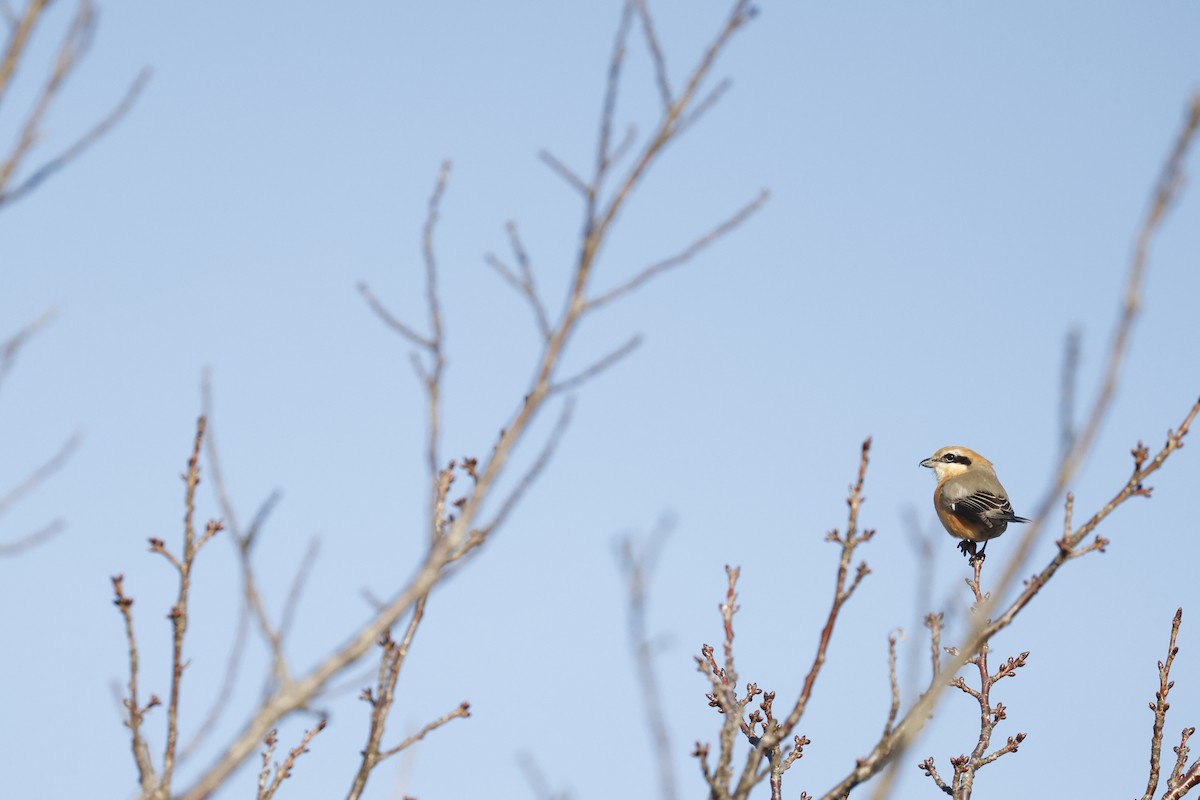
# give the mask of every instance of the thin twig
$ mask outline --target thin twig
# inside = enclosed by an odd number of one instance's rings
[[[431,349],[433,345],[431,340],[417,333],[400,320],[391,314],[375,295],[365,282],[360,282],[357,288],[373,312],[387,325],[397,333],[410,341],[413,345],[426,349]]]
[[[34,531],[13,541],[0,543],[0,557],[7,557],[14,556],[39,545],[55,537],[66,529],[66,522],[61,519],[56,519]]]
[[[5,513],[11,505],[38,486],[62,467],[78,447],[82,439],[81,435],[75,434],[66,441],[53,456],[30,473],[26,478],[0,498],[0,514]]]
[[[398,753],[423,739],[426,735],[456,718],[466,718],[470,716],[469,709],[469,703],[463,702],[458,707],[427,724],[418,732],[410,736],[398,745],[380,754],[382,758],[387,758]]]
[[[161,703],[153,694],[146,706],[140,705],[138,690],[139,668],[139,655],[131,609],[134,600],[125,594],[123,585],[124,575],[116,575],[111,578],[115,597],[114,602],[123,618],[129,659],[128,695],[121,700],[126,712],[125,725],[130,730],[132,751],[139,776],[139,782],[145,795],[149,795],[159,782],[149,751],[149,746],[141,731],[146,712]]]
[[[1149,704],[1150,709],[1154,714],[1154,721],[1152,731],[1149,778],[1143,800],[1152,800],[1158,785],[1160,772],[1161,746],[1166,713],[1169,707],[1166,697],[1175,684],[1169,678],[1171,666],[1179,650],[1175,644],[1181,623],[1183,609],[1179,608],[1173,618],[1166,659],[1158,662],[1160,684],[1154,702]]]
[[[309,752],[308,746],[319,733],[325,728],[327,723],[325,719],[321,719],[315,727],[305,732],[300,744],[291,750],[283,763],[276,765],[274,777],[269,785],[264,785],[267,772],[270,755],[274,750],[276,743],[276,733],[273,729],[266,739],[267,749],[264,753],[262,771],[259,782],[258,800],[271,800],[283,781],[290,777],[296,761],[300,755]]]
[[[184,474],[185,492],[184,538],[182,558],[178,559],[179,585],[177,599],[168,616],[172,624],[172,676],[167,708],[167,739],[164,751],[160,788],[166,793],[170,792],[177,755],[179,731],[179,707],[183,674],[186,665],[183,655],[183,645],[189,621],[190,578],[195,559],[200,550],[222,527],[220,522],[210,520],[202,534],[197,534],[194,521],[196,490],[200,480],[200,453],[204,440],[207,421],[204,416],[199,416],[191,454]],[[164,551],[160,541],[156,548]]]
[[[51,73],[44,83],[32,110],[26,119],[16,144],[4,162],[0,166],[0,204],[4,201],[8,185],[17,169],[40,137],[41,122],[64,82],[89,48],[94,32],[94,14],[89,0],[80,0],[75,15],[60,44]],[[7,87],[23,50],[24,40],[30,30],[21,27],[11,40],[0,73],[0,94]],[[45,6],[44,0],[35,0],[28,9],[26,19],[31,19],[29,28]],[[20,41],[20,47],[14,47],[15,41]]]
[[[512,249],[520,272],[519,276],[510,269],[503,261],[491,254],[485,255],[485,261],[528,302],[534,315],[536,325],[543,340],[549,339],[551,328],[545,307],[538,293],[532,269],[527,252],[520,238],[516,223],[510,221],[506,227]]]
[[[1076,436],[1074,418],[1075,414],[1076,394],[1081,354],[1081,331],[1078,327],[1068,330],[1064,345],[1064,353],[1060,381],[1059,425],[1060,433],[1060,457],[1065,457],[1074,447]]]
[[[145,68],[134,78],[125,94],[109,113],[65,150],[44,163],[16,186],[0,194],[0,205],[8,204],[21,199],[58,171],[77,159],[101,139],[131,111],[152,74],[150,68]]]
[[[3,57],[0,61],[0,101],[2,101],[13,80],[17,68],[23,57],[33,31],[41,16],[49,4],[49,0],[31,0],[20,17],[16,19],[12,14],[7,15],[10,27],[10,32]]]
[[[36,319],[18,331],[0,345],[0,388],[2,388],[6,378],[16,362],[17,357],[24,346],[44,327],[56,316],[56,309],[49,309]]]
[[[1182,729],[1180,744],[1172,749],[1176,754],[1176,762],[1168,781],[1169,786],[1177,785],[1187,766],[1187,762],[1190,751],[1187,743],[1191,736],[1195,734],[1196,730],[1194,726]]]
[[[586,197],[589,192],[588,184],[559,159],[547,150],[541,150],[538,154],[539,159],[571,186]]]
[[[678,253],[645,268],[630,280],[588,301],[587,310],[594,310],[604,306],[637,289],[660,274],[685,264],[710,245],[736,228],[764,205],[769,197],[769,192],[764,190],[754,199],[726,220],[715,226]]]
[[[516,505],[537,479],[550,461],[570,422],[574,407],[574,403],[569,397],[563,405],[559,418],[545,443],[541,452],[518,482],[516,486],[503,501],[499,510],[489,521],[480,526],[479,531],[480,536],[486,536],[501,525]],[[457,551],[454,558],[460,558],[463,551]]]
[[[888,662],[889,682],[891,693],[891,702],[883,733],[885,737],[890,734],[899,709],[900,696],[896,670],[896,649],[897,637],[903,635],[903,630],[888,635]]]
[[[568,393],[577,389],[585,383],[596,377],[629,355],[641,345],[643,341],[641,335],[634,335],[626,342],[579,373],[556,383],[550,389],[551,394]]]
[[[655,760],[662,800],[673,800],[678,794],[673,766],[671,741],[654,662],[654,649],[647,628],[649,586],[662,549],[672,529],[671,519],[663,519],[642,546],[638,547],[629,535],[620,541],[618,562],[627,587],[627,608],[629,644],[634,656],[636,676],[641,690],[643,711],[655,754]]]
[[[653,22],[646,4],[645,0],[635,0],[636,7],[654,67],[655,78],[663,108],[665,113],[673,105],[673,100],[667,73],[664,55],[656,35]]]

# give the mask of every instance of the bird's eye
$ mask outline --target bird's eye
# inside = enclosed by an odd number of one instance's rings
[[[958,456],[953,453],[949,453],[943,456],[942,460],[947,463],[954,463],[958,460]]]

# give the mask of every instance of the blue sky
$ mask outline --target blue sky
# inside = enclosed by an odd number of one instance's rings
[[[838,553],[822,537],[841,526],[862,438],[875,437],[861,523],[880,532],[860,553],[874,569],[848,607],[801,731],[813,741],[784,786],[821,794],[875,742],[887,711],[886,634],[901,626],[901,682],[928,680],[911,516],[936,548],[930,597],[961,621],[967,568],[932,516],[932,477],[916,463],[946,443],[970,445],[995,462],[1019,514],[1033,511],[1058,455],[1058,385],[1066,332],[1081,331],[1080,396],[1093,396],[1145,203],[1200,75],[1194,5],[980,6],[766,3],[716,67],[733,89],[664,159],[621,217],[595,280],[610,287],[689,242],[766,188],[772,199],[761,212],[690,264],[594,318],[571,342],[569,373],[640,332],[644,346],[580,392],[572,426],[549,471],[494,541],[435,595],[403,678],[391,729],[395,740],[466,699],[474,710],[376,773],[369,797],[533,796],[518,759],[531,756],[552,786],[578,797],[653,796],[656,783],[624,629],[623,590],[613,554],[616,537],[676,517],[652,590],[650,626],[665,642],[657,662],[681,795],[705,791],[689,751],[719,729],[691,657],[718,638],[724,564],[741,564],[740,675],[794,699],[817,644]],[[7,289],[0,293],[0,335],[56,308],[56,319],[29,345],[0,393],[0,487],[11,486],[76,430],[83,445],[62,471],[0,520],[5,541],[61,516],[63,535],[1,566],[5,783],[13,797],[55,792],[130,797],[137,781],[110,686],[125,679],[125,647],[108,577],[123,571],[137,613],[147,691],[167,692],[169,573],[144,547],[147,536],[179,540],[181,481],[206,368],[212,372],[215,426],[227,480],[243,519],[275,488],[284,494],[257,553],[268,605],[277,614],[308,541],[321,545],[290,648],[296,666],[313,664],[370,612],[363,591],[386,597],[410,576],[423,538],[423,399],[408,366],[408,348],[370,313],[354,288],[363,280],[402,318],[423,320],[419,227],[441,160],[454,161],[437,237],[449,348],[445,443],[448,454],[485,454],[527,387],[538,341],[526,307],[484,264],[484,253],[506,254],[505,222],[517,220],[547,297],[562,297],[582,216],[575,194],[536,158],[543,147],[582,171],[590,162],[618,2],[397,4],[105,4],[93,52],[50,115],[42,156],[55,152],[106,111],[144,65],[155,74],[133,113],[88,155],[0,216]],[[1188,446],[1154,480],[1154,499],[1128,503],[1104,527],[1112,547],[1071,563],[992,647],[999,658],[1030,650],[1029,667],[995,689],[1010,715],[996,734],[1030,733],[1021,750],[981,772],[977,786],[990,797],[1037,784],[1046,796],[1136,794],[1144,787],[1156,670],[1176,607],[1186,607],[1167,740],[1200,719],[1193,502],[1200,455]],[[1195,316],[1200,287],[1200,199],[1189,186],[1155,243],[1139,321],[1111,416],[1075,484],[1077,517],[1093,512],[1122,485],[1138,438],[1157,448],[1200,393]],[[198,566],[185,695],[185,732],[202,717],[221,677],[241,589],[229,544],[216,540]],[[348,788],[367,731],[361,681],[322,704],[331,721],[280,796],[335,797]],[[679,81],[722,22],[725,2],[652,3],[672,79]],[[977,707],[951,693],[908,762],[934,755],[941,769],[974,744]],[[637,35],[617,120],[651,130],[657,94]],[[54,8],[31,66],[0,112],[0,133],[10,136],[69,7]],[[209,762],[240,719],[236,710],[212,743],[181,768],[180,789]],[[904,766],[899,796],[936,791],[914,766]],[[1051,518],[1028,571],[1051,559],[1058,520]],[[313,720],[297,717],[280,731],[288,747]],[[249,796],[253,766],[220,796]],[[260,689],[250,680],[235,701],[248,710]],[[1002,538],[988,552],[1001,564],[1016,540]],[[219,513],[206,493],[201,516]]]

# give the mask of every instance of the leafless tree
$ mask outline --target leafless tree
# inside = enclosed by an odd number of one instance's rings
[[[485,455],[448,459],[442,449],[446,324],[439,287],[436,235],[442,200],[449,187],[450,163],[443,164],[430,199],[422,239],[427,321],[419,326],[396,317],[375,291],[363,283],[359,289],[369,308],[413,351],[411,361],[426,398],[426,460],[428,492],[424,554],[413,578],[380,602],[369,619],[348,623],[348,636],[313,668],[297,673],[286,656],[286,622],[267,619],[256,587],[252,545],[270,501],[249,528],[241,529],[223,481],[206,417],[200,417],[185,476],[185,523],[182,543],[175,549],[156,538],[149,545],[178,575],[178,596],[169,613],[174,630],[168,700],[141,694],[140,658],[133,604],[120,575],[113,579],[116,604],[124,621],[129,657],[124,713],[143,798],[196,800],[210,796],[265,743],[259,796],[271,796],[321,727],[313,728],[270,779],[267,765],[278,741],[274,732],[281,721],[309,706],[314,698],[376,648],[381,652],[375,683],[361,695],[370,708],[366,744],[347,796],[359,798],[376,766],[453,720],[470,714],[464,701],[401,742],[386,744],[388,716],[399,693],[399,677],[436,585],[479,554],[481,546],[494,537],[548,464],[570,421],[573,393],[632,352],[640,342],[636,336],[576,374],[563,374],[563,355],[585,321],[659,277],[682,266],[755,213],[768,199],[763,191],[669,256],[652,260],[626,280],[603,286],[600,255],[629,199],[647,179],[665,151],[691,129],[728,89],[727,81],[708,86],[717,59],[755,14],[747,0],[734,2],[716,34],[681,83],[671,82],[649,10],[641,0],[630,0],[623,7],[609,63],[594,158],[586,175],[547,151],[540,159],[579,194],[584,223],[565,296],[557,313],[541,291],[516,223],[507,225],[512,260],[489,254],[485,261],[528,305],[542,342],[534,355],[529,384],[494,441],[480,447]],[[192,568],[205,547],[222,528],[228,528],[241,561],[245,614],[273,653],[264,701],[252,711],[212,765],[181,791],[174,786],[182,739],[178,702],[182,687]],[[627,53],[636,27],[650,55],[660,108],[647,136],[614,130]],[[194,519],[201,453],[206,448],[224,519],[200,525]],[[513,454],[530,439],[533,421],[544,413],[556,414],[558,420],[523,472],[510,478],[512,488],[500,492],[501,479],[513,472]],[[157,761],[151,756],[145,730],[152,713],[165,704],[166,749]],[[236,645],[227,673],[236,674],[239,662]],[[220,704],[200,730],[208,736]],[[398,639],[392,635],[397,624],[404,628]]]

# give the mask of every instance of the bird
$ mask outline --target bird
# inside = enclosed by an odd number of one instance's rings
[[[932,456],[921,461],[920,466],[933,469],[937,482],[933,497],[936,513],[948,533],[962,540],[957,547],[973,562],[984,559],[987,541],[1004,533],[1009,522],[1027,523],[1031,520],[1016,515],[990,461],[971,449],[960,446],[946,446],[936,451]],[[985,544],[976,555],[977,542]]]

